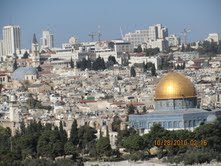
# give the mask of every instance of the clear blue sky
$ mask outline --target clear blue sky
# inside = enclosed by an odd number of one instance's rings
[[[30,48],[33,33],[36,33],[39,41],[43,30],[49,29],[54,35],[55,41],[55,46],[59,47],[62,43],[67,42],[70,36],[74,35],[81,41],[90,41],[88,34],[98,30],[98,25],[100,25],[102,34],[102,39],[113,39],[120,38],[120,25],[124,33],[138,29],[143,29],[156,23],[160,23],[167,27],[170,34],[174,33],[180,35],[180,33],[184,28],[188,28],[192,31],[189,36],[190,41],[201,40],[206,38],[209,32],[217,32],[221,35],[221,0],[139,0],[0,0],[0,30],[4,26],[9,24],[21,26],[22,48]],[[0,36],[2,39],[2,33],[1,31]]]

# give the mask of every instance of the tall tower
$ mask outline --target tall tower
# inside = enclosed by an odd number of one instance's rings
[[[4,51],[4,55],[12,55],[16,53],[16,51],[19,51],[20,53],[20,27],[18,26],[4,26],[3,29],[3,43]]]
[[[42,36],[42,44],[41,49],[48,48],[53,48],[54,46],[54,39],[53,34],[52,34],[48,31],[43,31]]]
[[[0,62],[3,61],[3,54],[4,56],[3,47],[3,40],[0,40]]]
[[[39,51],[39,47],[36,37],[36,36],[34,33],[32,44],[32,66],[34,67],[38,67],[40,64],[40,58]]]

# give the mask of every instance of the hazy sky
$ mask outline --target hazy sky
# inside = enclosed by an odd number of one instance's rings
[[[101,39],[116,39],[121,37],[120,28],[121,27],[124,34],[135,29],[144,29],[152,25],[159,23],[168,28],[170,34],[175,34],[180,35],[184,28],[192,29],[189,38],[192,41],[205,39],[209,32],[217,32],[221,35],[221,0],[138,0],[0,0],[0,30],[4,26],[9,24],[21,26],[21,32],[22,48],[30,48],[33,35],[35,32],[39,41],[43,31],[48,29],[54,34],[55,46],[60,47],[62,43],[67,42],[70,36],[74,35],[80,41],[89,41],[92,39],[87,35],[91,32],[98,31],[98,27],[100,24],[102,35]],[[2,38],[2,31],[0,34],[0,38]]]

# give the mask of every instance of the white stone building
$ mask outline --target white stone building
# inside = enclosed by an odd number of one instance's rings
[[[176,47],[180,45],[180,37],[176,36],[175,34],[171,34],[168,38],[167,36],[166,39],[168,42],[169,47]]]
[[[131,56],[129,61],[131,65],[135,64],[136,63],[144,63],[142,62],[146,63],[150,62],[154,64],[155,64],[155,68],[158,69],[158,67],[161,63],[161,62],[160,58],[156,56],[150,56],[152,57],[147,56],[149,57],[145,56]]]
[[[164,40],[168,35],[168,31],[166,27],[164,27],[160,24],[156,24],[156,25],[151,26],[147,29],[143,30],[136,30],[134,33],[132,32],[127,33],[123,38],[125,40],[130,42],[132,46],[132,47],[136,48],[137,46],[143,44],[141,43],[155,41],[158,39],[162,39]]]
[[[219,34],[217,33],[209,33],[209,34],[206,40],[210,42],[217,42],[218,44],[219,40]]]
[[[21,48],[20,43],[20,27],[18,26],[14,26],[8,25],[10,26],[4,26],[3,29],[3,43],[4,51],[4,55],[12,55],[16,53],[18,51],[19,53]]]
[[[176,51],[178,52],[174,52],[173,55],[174,60],[182,59],[182,60],[186,61],[196,59],[200,58],[199,57],[199,53],[194,51],[190,52],[182,52]]]

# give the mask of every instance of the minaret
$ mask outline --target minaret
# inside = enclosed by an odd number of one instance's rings
[[[14,94],[10,96],[9,107],[9,113],[10,121],[13,122],[18,123],[19,121],[18,105],[17,101],[17,98]]]
[[[17,100],[17,98],[15,94],[12,94],[9,98],[9,115],[10,125],[11,123],[10,127],[12,131],[12,135],[15,135],[17,129],[18,131],[20,128],[20,123],[19,125],[20,120],[19,109],[18,111],[19,106]]]
[[[34,33],[32,44],[32,66],[34,67],[38,67],[40,64],[40,58],[39,51],[39,47],[36,37],[36,36]]]

